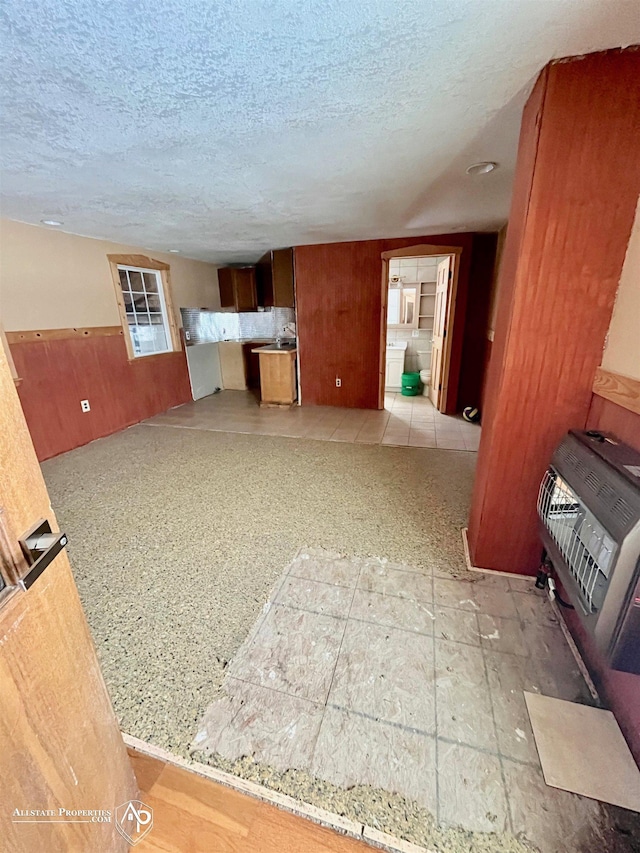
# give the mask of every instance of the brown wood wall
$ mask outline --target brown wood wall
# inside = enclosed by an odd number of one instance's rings
[[[296,247],[294,255],[295,261],[296,296],[302,400],[302,405],[324,405],[363,408],[378,408],[382,252],[419,244],[458,246],[462,248],[458,285],[457,311],[452,353],[451,376],[456,380],[451,384],[447,410],[455,412],[457,380],[462,366],[462,347],[468,288],[470,284],[470,270],[474,234],[450,234],[434,236],[349,242]],[[336,376],[342,379],[342,388],[335,387]]]
[[[541,556],[534,509],[539,482],[555,445],[570,427],[584,427],[589,412],[594,374],[599,365],[640,189],[640,152],[638,130],[640,123],[640,51],[608,51],[550,65],[541,73],[524,112],[509,226],[500,273],[500,293],[495,339],[490,363],[481,443],[469,525],[469,541],[475,566],[526,573],[534,573]]]
[[[183,351],[129,361],[122,333],[117,334],[38,340],[10,344],[20,381],[18,392],[38,457],[41,461],[122,429],[169,408],[191,400],[190,385],[185,355]],[[80,405],[82,399],[89,399],[91,411],[83,414]]]

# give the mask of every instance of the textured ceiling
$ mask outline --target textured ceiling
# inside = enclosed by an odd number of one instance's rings
[[[64,230],[162,250],[177,247],[187,256],[221,262],[256,258],[266,248],[307,243],[492,228],[506,220],[521,108],[532,81],[548,59],[640,41],[639,0],[219,0],[4,0],[0,12],[3,40],[2,212],[7,217],[35,223],[46,217],[64,220]],[[499,160],[500,169],[484,177],[469,178],[464,171],[468,164],[481,159]]]

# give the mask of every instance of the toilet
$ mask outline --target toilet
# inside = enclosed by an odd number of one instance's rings
[[[420,380],[423,385],[423,389],[422,393],[424,397],[429,395],[429,387],[431,376],[431,369],[421,369],[420,372]]]

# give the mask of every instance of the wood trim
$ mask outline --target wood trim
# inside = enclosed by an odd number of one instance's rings
[[[55,340],[61,340],[74,339],[86,337],[105,337],[110,336],[123,335],[123,329],[119,326],[105,326],[101,327],[85,327],[54,329],[17,331],[6,332],[6,336],[8,343],[12,345],[37,341],[41,341],[45,342]]]
[[[21,381],[16,369],[13,357],[9,346],[9,342],[6,334],[1,324],[0,327],[0,342],[5,354],[10,369],[14,384],[18,385]]]
[[[130,335],[128,331],[128,325],[118,270],[118,265],[133,266],[155,270],[160,272],[171,340],[171,352],[182,351],[182,343],[176,319],[173,303],[169,265],[140,255],[107,255],[109,264],[122,326],[121,331],[123,333],[129,361],[136,361],[141,357],[135,355]],[[143,356],[148,358],[153,356]]]
[[[391,250],[380,253],[383,259],[387,259],[398,257],[419,257],[439,255],[460,255],[462,252],[462,247],[458,246],[436,246],[428,244],[418,244],[418,245],[406,247],[401,249]]]
[[[462,247],[440,246],[432,246],[428,244],[420,244],[403,249],[386,251],[381,253],[382,263],[382,280],[381,284],[382,294],[381,302],[382,306],[380,326],[380,379],[378,401],[378,408],[383,410],[386,375],[387,297],[388,291],[388,259],[399,257],[423,257],[443,255],[451,256],[452,280],[448,298],[446,324],[446,335],[443,350],[442,387],[440,394],[438,408],[443,413],[447,408],[449,380],[453,339],[453,328],[456,318],[456,300],[458,289],[458,277]]]
[[[593,393],[610,401],[627,410],[640,414],[640,381],[599,367],[596,371],[593,387]]]
[[[117,254],[108,254],[107,257],[110,263],[117,265],[119,264],[127,266],[139,267],[144,268],[162,271],[167,271],[170,269],[169,264],[159,261],[143,255],[131,254],[115,255]]]

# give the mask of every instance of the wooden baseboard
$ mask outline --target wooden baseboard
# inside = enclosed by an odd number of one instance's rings
[[[604,398],[636,414],[640,414],[640,381],[602,368],[598,366],[592,389],[594,394]]]
[[[7,342],[12,345],[29,342],[40,341],[65,340],[92,337],[123,336],[123,326],[86,327],[80,327],[36,330],[14,331],[6,331]]]

